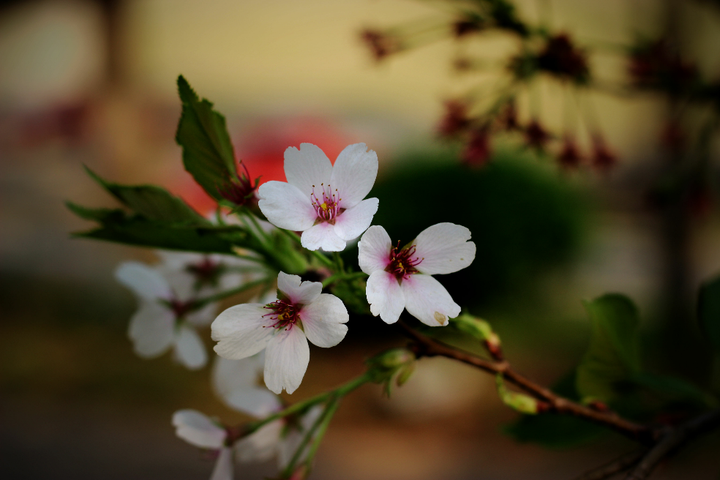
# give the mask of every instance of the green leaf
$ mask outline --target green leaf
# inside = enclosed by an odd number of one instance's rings
[[[220,253],[231,254],[235,246],[246,247],[251,247],[248,233],[240,227],[202,227],[177,224],[166,224],[144,218],[138,215],[128,215],[121,210],[95,209],[90,209],[72,204],[68,204],[69,208],[84,218],[96,220],[101,224],[98,228],[85,232],[74,233],[73,236],[146,247],[208,253]]]
[[[183,151],[182,155],[185,168],[210,196],[218,200],[222,199],[218,189],[223,187],[237,178],[237,173],[233,148],[227,131],[225,119],[222,115],[212,109],[213,104],[205,99],[200,100],[183,76],[179,76],[177,81],[179,94],[182,104],[182,111],[176,134],[176,142],[181,146]]]
[[[131,186],[108,182],[87,167],[84,167],[88,174],[111,194],[123,204],[138,214],[150,220],[155,220],[170,223],[186,223],[198,225],[210,225],[210,222],[194,210],[181,199],[173,195],[161,187],[150,185]],[[78,215],[82,216],[78,212],[74,210]]]
[[[536,443],[551,448],[567,448],[590,442],[606,432],[604,428],[577,417],[565,415],[558,415],[551,412],[539,415],[523,415],[516,421],[504,427],[503,432],[513,437],[516,441]],[[557,394],[576,401],[578,397],[575,387],[575,372],[571,372],[559,381],[552,389]]]
[[[631,300],[620,294],[609,294],[584,303],[592,324],[590,344],[577,370],[576,383],[577,391],[584,400],[599,400],[605,402],[610,402],[617,399],[626,387],[632,383],[632,379],[640,370],[640,363],[636,332],[639,320],[637,309]]]
[[[633,379],[638,385],[655,391],[663,395],[672,401],[676,402],[691,403],[703,407],[718,408],[718,401],[714,396],[694,385],[681,379],[674,377],[643,372],[636,375]]]
[[[698,303],[698,316],[701,327],[706,333],[708,338],[716,352],[720,352],[720,275],[716,278],[704,283],[700,288]]]

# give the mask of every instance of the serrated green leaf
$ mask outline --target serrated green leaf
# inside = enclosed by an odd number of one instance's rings
[[[81,218],[94,221],[103,222],[115,216],[119,219],[122,219],[126,213],[119,209],[101,208],[94,208],[84,207],[68,201],[64,203],[71,211]]]
[[[551,448],[567,448],[590,442],[606,432],[604,428],[577,417],[549,413],[541,415],[523,415],[516,421],[504,427],[503,432],[512,437],[517,441],[535,443]],[[576,401],[578,397],[575,387],[575,372],[571,372],[559,381],[552,389],[557,394]]]
[[[637,330],[639,319],[637,309],[631,300],[620,294],[609,294],[584,303],[592,324],[592,332],[589,346],[577,370],[576,383],[577,390],[583,399],[590,399],[611,402],[619,397],[625,387],[632,382],[632,378],[640,371],[640,360],[638,351]]]
[[[708,338],[716,352],[720,352],[720,275],[716,278],[704,283],[700,288],[698,302],[698,317],[701,327],[706,333]]]
[[[237,178],[234,152],[226,126],[225,118],[213,109],[213,104],[205,99],[200,100],[183,76],[179,76],[177,81],[179,95],[182,102],[182,112],[176,134],[176,141],[182,148],[182,154],[184,167],[210,196],[218,200],[222,199],[218,189],[223,187]]]
[[[123,204],[138,214],[150,220],[155,220],[167,223],[185,223],[197,225],[210,225],[210,222],[179,198],[160,187],[152,185],[140,185],[136,186],[124,185],[106,181],[86,166],[85,171],[99,184]]]

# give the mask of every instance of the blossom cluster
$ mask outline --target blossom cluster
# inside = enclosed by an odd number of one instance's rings
[[[138,355],[150,358],[172,350],[177,361],[192,370],[205,366],[208,356],[198,330],[209,325],[217,357],[214,363],[213,383],[216,392],[225,404],[257,420],[250,432],[236,433],[197,410],[180,410],[172,417],[178,436],[196,446],[214,451],[218,456],[212,480],[231,480],[235,461],[265,460],[276,454],[282,469],[301,459],[324,409],[318,404],[297,413],[296,418],[272,416],[282,410],[281,391],[292,394],[301,384],[310,362],[310,344],[324,348],[335,347],[346,337],[350,316],[342,299],[324,291],[324,283],[280,270],[259,252],[248,255],[212,255],[160,252],[161,263],[152,267],[138,262],[125,262],[117,269],[116,278],[138,296],[139,308],[131,320],[129,334]],[[332,261],[321,252],[339,252],[358,239],[358,274],[367,276],[365,294],[370,313],[388,324],[398,322],[403,310],[430,327],[444,326],[462,310],[434,275],[453,273],[472,264],[476,248],[466,227],[445,222],[427,228],[405,246],[393,241],[382,225],[370,226],[379,206],[378,198],[368,198],[378,174],[378,155],[361,143],[347,146],[332,163],[319,147],[308,143],[286,149],[284,166],[287,182],[271,181],[261,185],[256,191],[257,206],[269,223],[253,215],[250,224],[267,226],[248,230],[254,235],[270,237],[274,228],[298,233],[301,246],[332,266]],[[254,281],[276,286],[276,293],[254,294],[254,301],[234,305],[217,314],[218,300]],[[341,279],[346,271],[326,273]]]

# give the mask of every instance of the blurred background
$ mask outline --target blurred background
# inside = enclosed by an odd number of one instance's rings
[[[501,59],[508,46],[493,36],[473,47],[446,39],[378,63],[361,40],[361,30],[448,14],[438,3],[401,0],[204,0],[104,0],[4,1],[0,1],[0,366],[0,470],[6,479],[73,478],[208,478],[214,461],[175,437],[169,421],[174,410],[192,407],[231,422],[241,418],[213,397],[206,369],[192,373],[173,363],[169,355],[148,362],[135,357],[126,335],[127,323],[136,306],[134,298],[113,279],[115,265],[126,259],[154,260],[150,251],[69,237],[91,226],[65,209],[66,199],[87,206],[113,206],[111,199],[84,173],[83,164],[113,182],[161,184],[203,212],[213,206],[183,170],[174,135],[180,110],[175,81],[180,73],[225,116],[237,155],[261,180],[282,179],[283,150],[306,141],[321,146],[332,160],[347,144],[363,142],[378,153],[381,169],[374,193],[382,202],[374,223],[385,226],[393,238],[408,241],[429,225],[447,220],[470,227],[479,252],[472,269],[441,279],[459,303],[491,322],[504,341],[507,354],[518,370],[548,385],[557,381],[581,358],[590,330],[580,301],[612,291],[625,293],[639,304],[647,338],[657,337],[666,316],[691,318],[697,285],[720,272],[720,231],[714,193],[705,194],[698,209],[685,211],[676,225],[648,205],[648,191],[666,149],[660,140],[667,106],[656,96],[593,95],[595,115],[619,162],[611,172],[569,171],[511,142],[497,144],[492,163],[474,169],[458,161],[459,145],[437,139],[443,103],[474,83],[448,67],[452,58],[470,47]],[[365,387],[345,402],[319,453],[313,479],[465,479],[570,478],[634,447],[615,436],[572,451],[515,442],[501,431],[517,417],[497,400],[492,377],[442,359],[423,359],[411,381],[388,401],[377,388]],[[708,76],[717,77],[720,12],[706,1],[516,1],[520,14],[532,19],[544,15],[590,49],[593,71],[608,80],[622,78],[627,68],[621,57],[603,54],[602,45],[628,45],[637,35],[653,36],[666,27],[667,12],[682,4],[675,19],[685,49]],[[400,337],[376,342],[387,331],[377,318],[351,319],[349,340],[329,351],[313,349],[310,370],[296,398],[305,398],[362,371],[363,360]],[[717,434],[663,467],[655,478],[717,478],[720,467],[706,454],[717,446]],[[682,340],[699,358],[667,350],[647,352],[651,362],[703,380],[698,358],[708,363],[709,354],[695,332]],[[561,109],[551,89],[537,93],[550,124]],[[260,478],[273,473],[273,464],[239,467],[236,478]],[[674,228],[683,234],[671,246]]]

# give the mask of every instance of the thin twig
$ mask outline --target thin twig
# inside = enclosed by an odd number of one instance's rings
[[[604,480],[609,478],[628,469],[637,464],[647,451],[648,450],[644,448],[642,452],[633,452],[627,453],[612,461],[601,466],[586,472],[574,479],[576,480]]]
[[[414,340],[417,347],[415,353],[419,356],[442,356],[454,359],[493,374],[501,374],[505,380],[519,387],[535,397],[548,403],[550,407],[548,411],[580,417],[595,423],[608,427],[634,440],[647,445],[653,445],[656,439],[655,431],[643,425],[638,424],[623,418],[611,411],[598,411],[557,395],[550,390],[530,380],[513,370],[507,361],[492,361],[484,359],[437,341],[418,332],[403,323],[399,322],[409,336]]]

